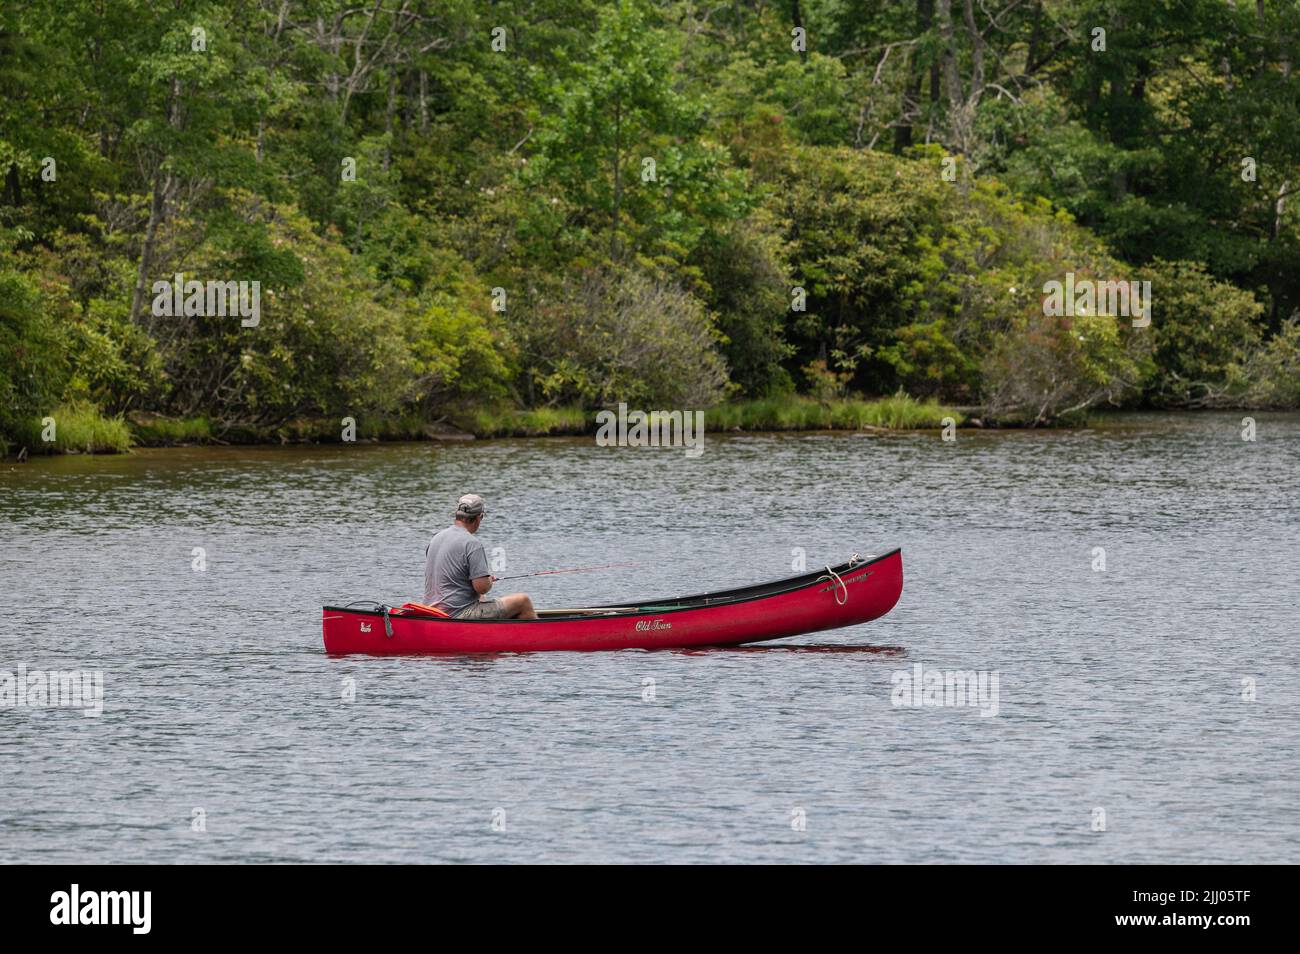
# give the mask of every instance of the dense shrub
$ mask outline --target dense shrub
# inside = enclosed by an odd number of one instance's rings
[[[45,302],[34,277],[0,263],[0,432],[15,438],[29,426],[31,421],[51,409],[61,396],[67,373],[67,355],[56,324],[47,310]]]
[[[541,394],[553,404],[574,401],[590,406],[624,402],[640,408],[688,408],[712,405],[721,396],[726,379],[726,366],[717,351],[717,336],[700,301],[680,286],[640,271],[591,271],[562,286],[556,299],[536,304],[531,318],[532,332],[527,355]]]
[[[1291,318],[1283,326],[1281,332],[1266,342],[1260,343],[1242,358],[1233,362],[1227,371],[1228,386],[1207,397],[1205,403],[1209,406],[1259,408],[1294,409],[1300,406],[1300,319]]]
[[[713,313],[721,338],[721,351],[730,370],[730,379],[740,394],[752,397],[784,393],[793,390],[793,380],[783,364],[795,350],[785,339],[784,327],[789,305],[787,291],[791,285],[785,267],[778,235],[763,213],[710,235],[697,250],[694,262],[700,268],[705,302]]]
[[[1138,378],[1142,348],[1141,339],[1123,330],[1122,321],[1103,315],[1064,317],[1046,316],[1031,310],[997,336],[983,363],[984,403],[989,416],[1000,423],[1039,424],[1077,415],[1102,402],[1118,406],[1127,389],[1134,387]]]
[[[1240,385],[1233,372],[1239,374],[1249,356],[1260,352],[1261,336],[1259,321],[1263,308],[1250,293],[1212,278],[1203,266],[1193,262],[1166,262],[1158,260],[1142,273],[1152,282],[1152,333],[1154,341],[1154,361],[1143,382],[1147,396],[1154,403],[1170,406],[1202,406],[1220,403]]]

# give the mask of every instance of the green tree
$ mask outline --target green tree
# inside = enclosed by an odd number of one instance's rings
[[[601,235],[607,238],[609,259],[623,260],[629,240],[638,253],[681,261],[701,238],[709,222],[739,216],[744,210],[740,177],[728,171],[722,150],[701,137],[703,119],[698,103],[680,92],[675,84],[673,43],[664,30],[653,24],[649,6],[642,0],[623,0],[602,10],[588,54],[570,65],[569,75],[548,90],[555,112],[541,124],[536,155],[526,179],[541,210],[535,220],[552,235],[559,229],[578,234],[580,248]],[[561,221],[549,209],[561,203],[566,214]]]

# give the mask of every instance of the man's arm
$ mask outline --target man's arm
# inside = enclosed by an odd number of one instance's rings
[[[467,553],[468,563],[468,570],[472,585],[478,596],[482,597],[489,591],[495,579],[490,572],[484,546],[480,541],[472,539]]]

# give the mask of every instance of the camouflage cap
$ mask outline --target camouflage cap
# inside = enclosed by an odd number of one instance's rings
[[[458,519],[472,519],[485,513],[484,499],[478,494],[467,494],[460,497],[454,517]]]

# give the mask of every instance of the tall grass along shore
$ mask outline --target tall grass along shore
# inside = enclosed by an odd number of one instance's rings
[[[302,417],[274,427],[254,427],[235,424],[222,425],[205,416],[174,418],[153,414],[107,416],[85,403],[60,407],[47,418],[30,422],[18,441],[0,451],[17,454],[24,446],[29,454],[88,453],[125,453],[133,446],[173,446],[203,444],[339,443],[348,441],[431,440],[520,437],[577,436],[596,431],[595,410],[572,406],[520,409],[501,406],[477,408],[450,415],[447,419],[429,423],[414,416],[357,419],[349,434],[347,424],[319,417]],[[959,427],[968,420],[961,411],[930,401],[920,401],[902,393],[879,399],[845,398],[820,401],[797,394],[725,403],[704,410],[705,428],[710,432],[833,430],[907,430],[940,428],[950,423]]]

